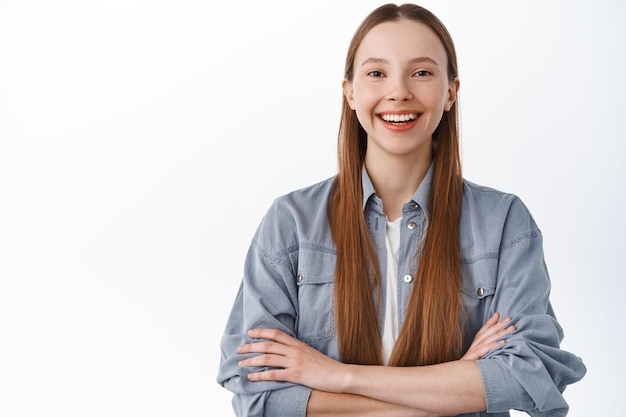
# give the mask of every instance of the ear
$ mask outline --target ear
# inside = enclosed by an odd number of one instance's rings
[[[453,104],[456,102],[460,85],[460,81],[457,77],[453,81],[449,82],[448,91],[448,99],[445,104],[444,108],[446,112],[450,110]]]
[[[353,90],[352,83],[349,81],[344,79],[342,83],[343,92],[346,99],[351,109],[354,110],[354,103]]]

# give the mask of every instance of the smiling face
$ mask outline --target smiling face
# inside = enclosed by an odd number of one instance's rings
[[[364,37],[356,52],[352,80],[344,81],[344,93],[349,104],[367,134],[367,160],[374,160],[379,157],[392,156],[418,160],[430,159],[432,154],[432,136],[440,121],[444,112],[450,109],[455,100],[458,89],[458,80],[450,80],[447,71],[448,62],[445,50],[437,35],[426,25],[407,19],[379,24],[371,29]]]

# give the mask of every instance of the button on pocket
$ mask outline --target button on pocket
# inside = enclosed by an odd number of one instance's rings
[[[496,285],[497,261],[490,258],[484,258],[477,261],[469,263],[462,263],[462,285],[461,289],[464,295],[475,300],[482,300],[487,297],[491,296],[495,293]]]
[[[333,302],[333,291],[336,257],[334,253],[325,252],[312,249],[300,249],[298,260],[298,270],[295,278],[298,288],[298,301],[296,327],[297,338],[310,345],[322,344],[335,337],[335,326]]]

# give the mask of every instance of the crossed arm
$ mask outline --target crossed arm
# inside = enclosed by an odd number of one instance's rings
[[[387,416],[412,416],[419,417],[449,415],[485,410],[486,406],[482,379],[475,361],[496,347],[506,342],[500,338],[516,329],[510,325],[510,317],[500,321],[497,312],[485,324],[476,335],[468,351],[460,360],[429,366],[409,367],[370,366],[344,364],[329,357],[295,338],[275,329],[254,329],[249,332],[250,337],[263,340],[240,346],[237,353],[256,353],[260,355],[239,361],[239,367],[268,367],[271,369],[248,374],[250,381],[286,381],[307,386],[313,389],[307,408],[307,417],[354,416],[380,415],[382,411]]]

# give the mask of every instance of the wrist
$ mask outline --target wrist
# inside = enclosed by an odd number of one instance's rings
[[[341,377],[340,378],[338,387],[341,393],[354,393],[355,384],[357,380],[356,373],[358,369],[358,365],[350,364],[342,364],[342,368],[340,373]]]

